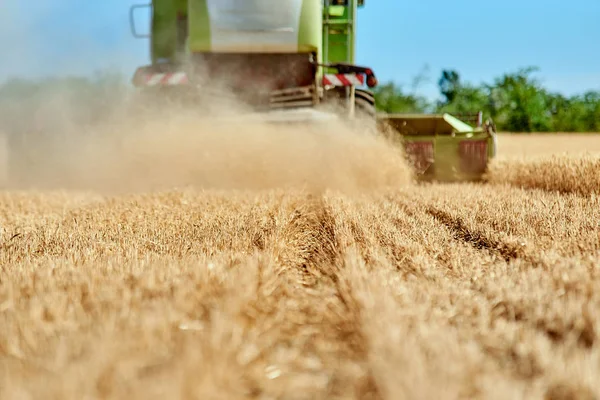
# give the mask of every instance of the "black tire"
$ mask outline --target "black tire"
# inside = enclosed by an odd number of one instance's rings
[[[356,90],[355,97],[355,119],[351,124],[360,131],[365,131],[374,135],[377,131],[377,115],[373,97],[371,93],[361,90]]]
[[[370,131],[375,131],[377,127],[377,115],[374,96],[371,92],[361,89],[356,89],[354,99],[354,119],[350,119],[348,105],[346,98],[346,88],[342,87],[337,87],[327,91],[324,99],[325,109],[332,107],[334,112],[339,113],[343,121],[348,125],[361,131],[367,130]]]
[[[376,120],[376,108],[374,104],[366,99],[359,97],[355,97],[355,113],[357,118],[361,120],[372,120],[374,123]]]
[[[357,89],[355,95],[355,104],[356,108],[357,116],[371,119],[376,120],[376,109],[374,96],[370,92],[363,90]]]

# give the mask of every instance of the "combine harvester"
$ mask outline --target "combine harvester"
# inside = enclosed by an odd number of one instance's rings
[[[150,91],[166,97],[172,94],[185,95],[186,99],[209,94],[208,82],[225,83],[228,93],[236,93],[237,98],[269,122],[312,122],[334,118],[348,121],[357,117],[371,119],[378,127],[399,137],[419,179],[445,181],[480,180],[496,150],[495,132],[491,123],[482,124],[481,116],[471,125],[451,115],[378,115],[372,90],[378,83],[372,68],[354,65],[357,10],[364,6],[364,0],[155,0],[150,4],[132,6],[130,14],[133,35],[150,39],[151,64],[137,69],[132,83],[145,92]],[[151,8],[150,34],[138,35],[135,25],[135,10]]]
[[[183,106],[203,110],[202,100],[210,105],[220,97],[235,94],[236,100],[247,106],[251,113],[264,121],[279,123],[300,123],[336,119],[343,121],[364,120],[378,132],[391,131],[400,141],[413,164],[419,178],[439,180],[476,180],[480,178],[495,150],[495,135],[489,124],[472,126],[450,115],[378,115],[372,90],[378,83],[372,68],[354,65],[357,10],[364,6],[364,0],[152,0],[150,4],[135,5],[130,8],[130,20],[133,36],[150,39],[150,64],[137,69],[132,80],[138,92],[139,106],[146,104],[146,100],[176,100]],[[24,167],[27,146],[23,138],[13,136],[9,168],[18,176],[30,168]],[[139,34],[135,24],[136,11],[150,10],[150,28],[148,34]],[[225,116],[225,120],[243,123],[245,119],[236,114],[235,118]]]

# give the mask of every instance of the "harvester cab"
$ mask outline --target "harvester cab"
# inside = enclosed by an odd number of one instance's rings
[[[307,115],[314,115],[316,120],[323,120],[326,114],[332,118],[348,119],[358,114],[376,118],[374,95],[370,91],[378,82],[371,68],[354,65],[355,51],[355,36],[357,9],[364,6],[364,0],[213,0],[153,0],[150,4],[132,6],[129,14],[133,36],[149,38],[151,64],[138,68],[133,77],[133,84],[147,93],[158,94],[158,97],[185,97],[187,104],[197,104],[192,100],[201,98],[211,100],[211,96],[231,96],[255,112],[277,116],[272,119],[277,122],[285,121],[283,114],[290,115],[289,121],[304,120]],[[150,9],[149,34],[138,33],[135,21],[136,12],[145,8]]]

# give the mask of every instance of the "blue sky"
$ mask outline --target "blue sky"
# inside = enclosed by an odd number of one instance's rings
[[[359,11],[357,50],[358,63],[372,67],[381,81],[393,80],[410,90],[413,78],[424,71],[426,79],[417,90],[431,98],[438,95],[436,83],[442,68],[457,69],[464,80],[476,83],[489,81],[505,72],[532,65],[540,67],[538,76],[548,88],[570,95],[592,89],[600,90],[600,0],[518,0],[488,1],[462,0],[366,0],[366,7]],[[0,67],[0,81],[12,76],[34,76],[58,74],[90,74],[100,68],[114,68],[131,75],[136,66],[147,63],[148,40],[133,38],[130,33],[128,19],[129,5],[136,2],[125,0],[36,0],[37,5],[21,0],[0,0],[0,48],[3,52]]]

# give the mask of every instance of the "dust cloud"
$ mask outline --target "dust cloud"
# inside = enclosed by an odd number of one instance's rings
[[[409,183],[412,176],[399,147],[393,146],[360,121],[350,123],[341,120],[286,124],[268,122],[253,114],[229,97],[208,99],[208,107],[187,108],[165,102],[142,103],[136,95],[127,94],[112,104],[113,112],[107,117],[90,125],[78,122],[86,104],[75,104],[58,91],[35,113],[38,129],[34,135],[26,133],[23,145],[11,147],[9,156],[21,158],[16,173],[9,177],[8,186],[35,189],[75,189],[108,191],[113,192],[159,190],[188,186],[211,189],[255,190],[281,188],[301,188],[311,191],[335,190],[347,192],[360,192],[387,187],[396,187]]]
[[[97,82],[70,77],[42,83],[37,91],[13,85],[9,96],[0,95],[0,136],[4,142],[0,149],[2,189],[77,189],[115,192],[159,190],[190,185],[208,189],[262,189],[300,187],[315,191],[325,190],[362,191],[405,184],[410,181],[410,170],[405,163],[399,147],[393,146],[361,125],[336,121],[311,124],[272,124],[256,119],[245,118],[249,110],[234,100],[233,93],[226,91],[227,82],[202,82],[204,95],[199,104],[184,108],[165,99],[158,101],[142,97],[132,88],[110,82],[99,90]],[[88,52],[63,52],[72,43],[56,39],[51,46],[42,46],[34,22],[50,19],[53,11],[47,7],[28,15],[14,2],[8,2],[7,16],[23,23],[4,26],[4,32],[13,32],[29,55],[33,58],[40,46],[56,53],[56,65],[68,65],[65,71],[79,70],[96,62],[98,57],[88,60]],[[125,56],[120,43],[110,56],[101,53],[106,62],[123,65],[128,64],[131,56]],[[19,65],[38,65],[39,59],[19,59]],[[83,30],[77,43],[90,39],[88,30]],[[118,25],[119,35],[129,35],[126,25]],[[131,37],[123,36],[121,43],[130,43]],[[123,7],[123,19],[129,7]],[[69,25],[68,29],[82,28]]]

